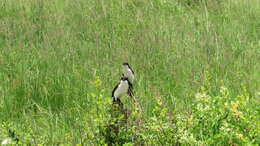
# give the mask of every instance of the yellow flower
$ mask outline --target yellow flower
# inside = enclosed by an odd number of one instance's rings
[[[244,140],[244,136],[243,135],[239,133],[240,134],[236,134],[236,137],[241,140]]]
[[[93,97],[94,97],[98,96],[94,93],[91,93],[92,98]]]
[[[187,119],[188,123],[192,123],[193,119],[193,116],[192,115]]]
[[[221,86],[220,88],[220,92],[226,99],[228,97],[229,93],[227,88],[223,86]]]
[[[232,100],[231,104],[231,108],[233,108],[230,110],[234,111],[238,109],[239,103],[240,102],[233,102]]]
[[[229,105],[226,101],[224,104],[225,107],[228,107]]]
[[[238,108],[240,104],[239,102],[231,102],[231,109],[230,109],[233,115],[237,118],[239,119],[244,117],[242,115],[242,112],[239,111]]]
[[[99,76],[97,76],[94,82],[94,84],[96,88],[101,86],[102,82]]]

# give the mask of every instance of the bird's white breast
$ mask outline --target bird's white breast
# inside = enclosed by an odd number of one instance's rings
[[[128,91],[129,86],[127,81],[121,81],[119,85],[114,94],[115,94],[115,97],[118,98],[122,96],[122,95],[127,93]]]
[[[134,79],[134,75],[130,68],[126,67],[124,67],[123,70],[124,76],[128,77],[128,78],[132,83]]]
[[[6,139],[2,141],[1,145],[4,145],[11,144],[12,140],[11,138],[6,138]]]

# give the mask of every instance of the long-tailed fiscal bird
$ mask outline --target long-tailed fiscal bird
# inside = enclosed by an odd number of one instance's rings
[[[131,93],[132,84],[127,77],[121,77],[120,81],[115,87],[112,92],[113,102],[117,102],[118,104],[122,105],[122,103],[120,99],[123,95],[128,94],[131,98],[132,96],[132,91]]]

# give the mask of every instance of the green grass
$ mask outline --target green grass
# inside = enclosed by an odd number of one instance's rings
[[[0,0],[0,7],[0,140],[6,137],[8,128],[15,130],[22,144],[74,144],[100,145],[106,143],[104,134],[105,128],[110,122],[111,102],[111,92],[121,76],[121,66],[122,62],[128,61],[136,73],[137,78],[134,84],[134,88],[137,99],[142,109],[132,106],[132,101],[124,100],[135,115],[129,119],[131,128],[139,127],[139,131],[124,131],[119,137],[129,136],[126,141],[118,139],[122,143],[134,144],[143,141],[145,145],[159,145],[169,143],[188,145],[206,145],[259,144],[259,120],[260,68],[260,0],[203,0],[199,1],[193,0],[89,0],[56,0],[52,1],[38,0]],[[227,120],[232,132],[223,130],[223,124],[219,123],[219,128],[213,129],[217,117],[223,117],[225,113],[229,113]],[[206,102],[211,110],[201,111],[196,108],[202,102],[195,99],[199,92],[211,100]],[[186,125],[185,119],[192,119],[198,120],[190,125]],[[165,129],[151,128],[167,124]],[[235,110],[239,111],[245,116],[238,117]],[[136,125],[136,117],[142,123]],[[241,132],[243,138],[236,138]],[[167,136],[161,137],[161,132]]]

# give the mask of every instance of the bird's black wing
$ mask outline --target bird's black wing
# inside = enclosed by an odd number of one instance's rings
[[[127,82],[129,83],[128,94],[130,97],[133,97],[133,86],[131,82]]]
[[[115,90],[118,88],[119,84],[119,82],[114,88],[112,92],[112,97],[114,97]]]
[[[134,75],[134,72],[132,68],[131,68],[129,64],[128,66]]]

